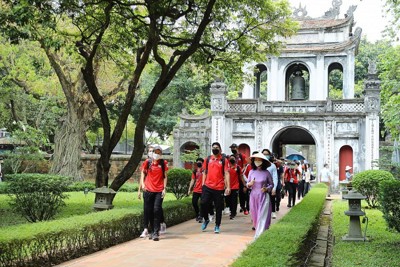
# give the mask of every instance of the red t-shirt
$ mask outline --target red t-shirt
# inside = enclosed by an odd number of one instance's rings
[[[290,181],[293,177],[293,183],[298,184],[298,176],[296,176],[301,174],[299,170],[297,169],[298,168],[294,169],[289,168],[285,170],[285,181],[290,182]]]
[[[243,173],[247,178],[249,174],[249,173],[252,168],[251,164],[247,164],[244,169]]]
[[[222,154],[217,157],[213,155],[211,155],[209,160],[208,167],[208,171],[206,174],[205,185],[211,189],[216,190],[224,190],[225,186],[224,179],[224,175],[225,171],[228,171],[229,167],[229,163],[226,157],[225,159],[224,170],[222,170]],[[203,165],[203,169],[207,171],[207,158],[205,158]]]
[[[196,181],[195,182],[193,189],[193,192],[198,193],[202,193],[202,183],[203,169],[201,168],[197,168],[196,172],[192,172],[192,179]]]
[[[239,173],[241,173],[241,168],[237,165],[235,164],[229,168],[230,178],[230,185],[231,189],[239,189],[239,185],[240,179],[239,181],[240,177],[238,175],[237,168],[239,168]]]
[[[148,163],[149,159],[148,159],[143,162],[143,163],[141,167],[141,171],[147,173],[147,175],[145,175],[144,182],[146,190],[152,192],[162,192],[164,188],[164,179],[161,164],[160,166],[159,161],[164,159],[161,159],[156,161],[152,160],[152,162],[148,170]],[[165,172],[167,172],[168,168],[168,164],[166,160],[164,160]]]
[[[245,154],[239,153],[235,156],[237,165],[239,165],[239,166],[242,170],[244,165],[245,165],[246,161],[247,158]]]

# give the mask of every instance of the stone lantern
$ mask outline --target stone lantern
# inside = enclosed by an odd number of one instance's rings
[[[343,199],[347,199],[349,203],[349,210],[344,212],[346,216],[350,216],[350,221],[348,234],[342,237],[343,242],[344,241],[367,241],[366,237],[362,235],[361,227],[360,222],[360,216],[364,216],[365,212],[361,210],[361,200],[366,199],[366,196],[364,196],[356,191],[350,190],[348,194],[343,196]]]
[[[112,189],[105,186],[102,186],[104,187],[94,189],[93,192],[96,194],[95,199],[95,203],[92,207],[96,210],[106,210],[111,209],[115,206],[112,205],[112,201],[116,193],[117,192]]]

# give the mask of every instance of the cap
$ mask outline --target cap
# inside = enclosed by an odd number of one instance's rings
[[[347,171],[353,168],[349,166],[346,166],[345,169],[345,171]]]
[[[228,148],[232,148],[237,147],[239,146],[235,143],[234,143]]]
[[[153,149],[153,151],[158,150],[160,150],[162,153],[162,149],[161,146],[154,146]]]

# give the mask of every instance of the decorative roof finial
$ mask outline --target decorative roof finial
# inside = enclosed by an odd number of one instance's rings
[[[338,17],[340,13],[340,7],[342,4],[342,0],[333,0],[332,2],[332,6],[329,10],[325,12],[324,16],[321,17],[323,18],[330,19],[334,19]]]
[[[307,14],[306,6],[302,7],[301,4],[302,3],[299,3],[299,7],[294,9],[293,14],[294,17],[297,18],[305,18]]]

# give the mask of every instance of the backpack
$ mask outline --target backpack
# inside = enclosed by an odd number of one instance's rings
[[[159,163],[161,166],[163,177],[164,179],[165,177],[165,161],[164,159],[160,159],[159,162]],[[152,161],[149,157],[148,162],[145,174],[147,177],[148,170],[149,170],[152,163]]]

